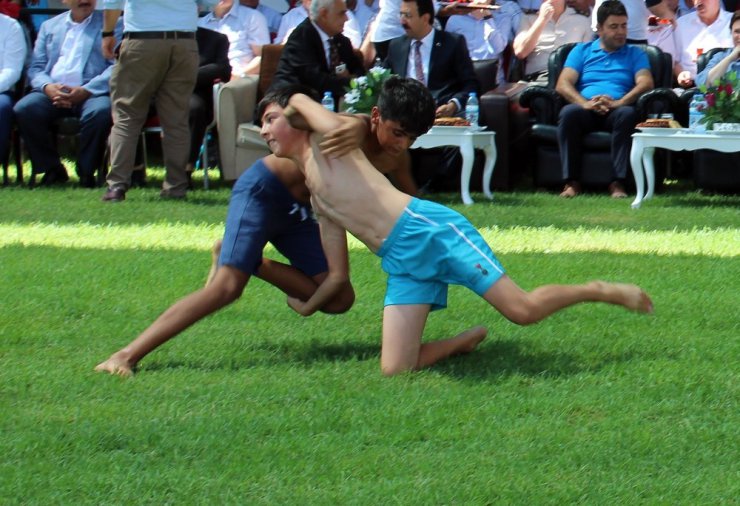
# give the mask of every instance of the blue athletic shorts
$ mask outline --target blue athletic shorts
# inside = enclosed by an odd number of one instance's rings
[[[231,194],[219,264],[231,266],[250,275],[255,274],[261,263],[264,248],[269,241],[278,251],[288,259],[290,264],[310,277],[327,271],[328,267],[321,243],[318,225],[314,219],[310,207],[295,200],[288,190],[260,159],[241,175],[235,184]]]
[[[480,234],[464,216],[440,204],[414,198],[398,220],[390,234],[385,240],[377,254],[382,259],[381,266],[388,275],[385,305],[414,304],[430,304],[434,310],[446,307],[448,284],[456,284],[465,286],[482,296],[504,273],[504,269]]]

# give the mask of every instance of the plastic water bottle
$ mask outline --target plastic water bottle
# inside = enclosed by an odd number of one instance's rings
[[[332,93],[329,91],[325,91],[321,103],[325,108],[333,112],[334,112],[335,108],[335,102],[333,98]]]
[[[471,92],[468,97],[465,109],[466,120],[470,123],[471,127],[476,128],[478,127],[479,113],[479,104],[478,99],[475,92]]]
[[[706,124],[699,122],[704,116],[704,109],[707,105],[703,94],[697,93],[692,98],[689,108],[689,129],[695,132],[702,132],[706,131]]]

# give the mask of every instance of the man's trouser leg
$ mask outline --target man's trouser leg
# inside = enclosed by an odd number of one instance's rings
[[[170,66],[156,95],[155,104],[163,131],[162,143],[166,174],[162,189],[165,195],[176,197],[184,196],[188,188],[188,180],[186,170],[190,148],[189,103],[196,82],[198,66],[198,53],[197,44],[194,39],[180,39],[173,41],[166,41],[171,43]]]
[[[632,142],[632,134],[637,123],[637,112],[633,106],[622,106],[612,111],[609,115],[607,122],[607,128],[612,132],[611,153],[612,160],[613,180],[618,181],[625,181],[630,165],[630,153]]]
[[[166,48],[160,40],[124,39],[122,44],[119,58],[113,69],[111,77],[111,96],[113,119],[113,126],[111,130],[111,170],[107,178],[108,188],[117,188],[128,189],[134,164],[136,146],[143,126],[146,120],[151,100],[159,87],[167,70],[168,55],[163,53]]]
[[[34,91],[22,98],[15,106],[14,111],[21,136],[26,146],[35,173],[43,173],[61,166],[56,140],[52,134],[55,120],[64,116],[73,115],[71,109],[62,109],[55,107],[50,99],[42,92]]]
[[[77,172],[80,177],[92,176],[101,164],[106,141],[109,135],[112,122],[110,96],[104,95],[88,98],[82,105],[80,119],[80,142],[77,163]]]

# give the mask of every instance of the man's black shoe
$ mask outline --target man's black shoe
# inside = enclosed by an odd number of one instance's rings
[[[109,188],[106,192],[101,199],[104,202],[119,202],[125,200],[125,191],[121,188]]]
[[[42,178],[39,184],[42,186],[49,186],[57,184],[62,184],[68,181],[69,177],[64,167],[57,167],[53,168],[47,169]]]

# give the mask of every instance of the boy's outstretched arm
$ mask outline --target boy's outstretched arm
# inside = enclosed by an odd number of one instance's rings
[[[318,221],[320,229],[322,246],[327,260],[328,272],[327,276],[308,300],[304,302],[294,297],[288,297],[288,303],[290,307],[303,316],[308,316],[321,309],[339,293],[349,282],[349,266],[346,230],[322,215],[318,215]]]
[[[322,134],[338,129],[342,126],[342,122],[346,120],[339,115],[327,109],[319,103],[305,95],[299,93],[294,95],[290,98],[288,107],[284,109],[284,114],[294,128],[298,128],[312,131]]]

